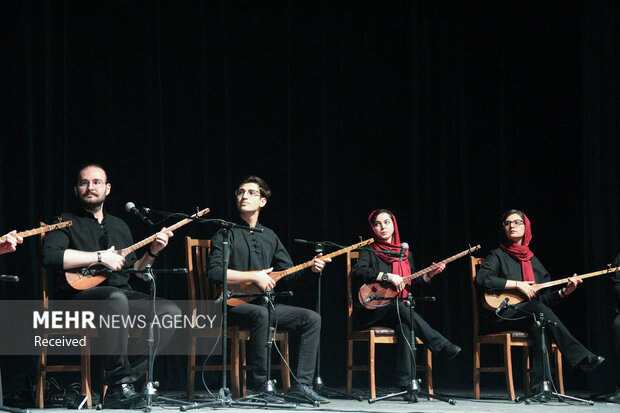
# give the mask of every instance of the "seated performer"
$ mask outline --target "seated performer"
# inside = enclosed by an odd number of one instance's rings
[[[550,275],[529,247],[532,237],[530,222],[523,212],[512,209],[502,215],[501,223],[505,239],[503,244],[489,253],[476,275],[475,286],[482,292],[494,290],[518,290],[529,299],[513,307],[536,314],[543,313],[545,318],[556,323],[547,326],[547,330],[562,353],[570,363],[584,371],[592,370],[603,362],[604,358],[593,354],[574,338],[550,307],[556,305],[565,297],[573,292],[582,281],[574,277],[560,290],[542,290],[538,295],[531,285],[551,281]],[[537,394],[541,389],[543,377],[542,362],[543,355],[540,346],[540,336],[533,318],[528,316],[514,308],[508,307],[500,312],[502,319],[490,311],[480,311],[480,330],[484,333],[492,333],[506,331],[526,331],[534,343],[530,349],[532,356],[530,364],[531,380],[531,390]],[[548,402],[548,396],[543,394],[539,399],[540,402]]]
[[[255,176],[250,176],[242,180],[235,193],[236,197],[236,205],[240,215],[240,224],[254,228],[262,228],[264,232],[254,232],[233,228],[230,249],[229,268],[227,272],[227,283],[232,285],[252,282],[263,291],[272,290],[275,286],[275,281],[268,275],[272,270],[281,271],[293,266],[292,260],[282,243],[273,231],[259,223],[259,214],[271,195],[271,191],[264,180]],[[312,387],[315,371],[317,354],[320,337],[321,321],[319,314],[308,309],[275,303],[275,325],[277,321],[277,328],[296,333],[300,339],[298,365],[295,374],[300,382],[289,389],[286,397],[295,400],[304,400],[308,398],[313,401],[328,402],[328,400],[315,392]],[[253,302],[228,307],[228,319],[230,324],[240,326],[251,331],[248,353],[249,363],[252,367],[252,378],[251,387],[258,390],[264,390],[267,383],[267,349],[265,344],[268,336],[268,312],[266,306],[258,299]],[[220,230],[212,237],[211,252],[208,267],[208,277],[218,283],[222,283],[222,258],[223,234]],[[315,257],[311,271],[318,274],[331,259],[322,259],[320,254]]]
[[[17,244],[21,244],[23,242],[23,238],[16,235],[16,231],[14,230],[5,235],[6,239],[4,242],[0,242],[0,255],[3,254],[13,252],[16,250]]]
[[[362,285],[383,281],[390,282],[399,293],[399,297],[406,297],[408,290],[414,290],[431,281],[434,276],[444,270],[446,264],[439,264],[438,268],[406,284],[402,282],[402,278],[412,274],[414,270],[412,255],[408,249],[402,260],[396,256],[370,252],[361,250],[358,262],[351,271],[352,285],[352,291],[357,292]],[[373,326],[386,326],[394,329],[398,337],[397,364],[397,372],[396,377],[398,386],[403,390],[407,388],[410,378],[411,351],[407,343],[409,339],[411,322],[409,308],[400,300],[395,300],[385,306],[370,310],[363,307],[358,300],[354,299],[353,319],[357,329],[366,329]],[[401,251],[401,243],[397,223],[393,213],[386,209],[380,209],[372,212],[369,218],[370,227],[375,241],[370,247],[378,251]],[[413,325],[415,333],[432,352],[436,352],[450,359],[455,358],[462,349],[452,343],[429,325],[419,314],[414,313]],[[405,401],[410,395],[405,394]]]
[[[616,308],[617,315],[614,320],[612,325],[614,353],[615,359],[614,368],[616,387],[614,392],[607,396],[606,401],[620,404],[620,271],[615,272],[613,290],[617,305]],[[620,254],[618,254],[613,263],[613,267],[620,267]]]
[[[152,303],[148,295],[132,290],[128,282],[129,274],[114,271],[100,284],[89,289],[79,291],[71,288],[67,283],[62,270],[80,268],[96,263],[102,263],[117,271],[125,269],[142,269],[151,264],[168,243],[169,237],[173,236],[172,232],[160,232],[139,260],[134,252],[124,257],[116,252],[133,244],[132,236],[127,224],[104,209],[104,203],[111,190],[105,169],[96,164],[88,164],[79,170],[74,190],[80,206],[75,212],[60,214],[63,221],[73,221],[72,226],[51,232],[45,237],[42,253],[43,265],[55,271],[54,299],[107,300],[105,312],[109,314],[118,314],[125,318],[130,314],[147,314]],[[108,349],[113,349],[112,355],[104,355],[105,383],[109,386],[104,401],[104,408],[133,408],[139,397],[132,384],[144,380],[148,362],[147,358],[146,331],[137,344],[140,355],[130,361],[128,354],[128,332],[126,328],[99,330],[99,337]],[[156,308],[158,317],[165,315],[177,316],[182,313],[175,303],[158,298]],[[173,335],[173,329],[159,329],[159,348],[163,348]]]

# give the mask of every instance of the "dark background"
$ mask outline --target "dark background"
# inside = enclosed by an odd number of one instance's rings
[[[4,1],[1,8],[0,173],[0,233],[31,228],[74,205],[73,186],[79,163],[96,160],[106,167],[113,190],[106,204],[109,211],[127,220],[137,240],[154,232],[121,209],[127,201],[161,210],[190,212],[209,206],[213,217],[234,218],[233,192],[240,177],[254,173],[269,181],[274,195],[261,215],[261,222],[277,232],[297,263],[311,258],[312,250],[292,242],[295,237],[349,244],[370,233],[366,217],[376,208],[389,208],[397,215],[402,239],[412,244],[416,266],[423,267],[465,249],[469,243],[483,245],[482,255],[499,244],[499,215],[510,207],[524,210],[533,223],[532,249],[556,278],[602,269],[619,253],[619,118],[620,8],[617,2],[471,2],[344,1],[338,2],[168,1]],[[429,322],[465,350],[453,363],[436,358],[435,378],[439,391],[472,387],[470,282],[466,259],[453,263],[431,284],[439,302],[420,308]],[[610,325],[615,312],[608,279],[590,279],[557,310],[574,335],[595,353],[611,357]],[[345,385],[345,268],[342,256],[326,269],[323,294],[322,377],[329,386]],[[0,286],[0,298],[32,299],[39,296],[36,240],[31,237],[13,254],[0,258],[0,273],[20,274],[21,284]],[[614,381],[609,363],[588,375],[566,368],[566,389],[608,389]],[[158,266],[183,266],[182,236],[209,237],[213,229],[194,226],[179,230]],[[185,358],[164,358],[158,362],[159,378],[168,389],[185,389]],[[35,358],[4,359],[5,383],[20,371],[34,374]],[[185,280],[165,278],[158,289],[165,298],[185,298]],[[393,362],[387,348],[379,352],[378,384],[390,385]],[[312,284],[296,289],[295,302],[313,309],[316,291]],[[483,378],[483,386],[503,385],[503,377]],[[365,389],[367,376],[358,372],[356,383]]]

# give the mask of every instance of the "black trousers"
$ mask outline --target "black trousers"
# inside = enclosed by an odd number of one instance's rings
[[[410,339],[411,327],[410,309],[401,300],[397,300],[384,307],[373,310],[368,310],[364,308],[357,309],[354,318],[356,326],[363,329],[375,326],[383,326],[395,329],[398,338],[397,351],[397,382],[398,386],[407,386],[410,380],[410,374],[411,352],[407,343]],[[434,329],[418,314],[414,312],[413,326],[416,336],[419,337],[432,352],[438,352],[442,350],[444,345],[450,342],[447,339]],[[401,323],[398,317],[397,308],[397,304],[400,315]]]
[[[533,342],[533,346],[530,350],[531,358],[530,362],[531,386],[533,392],[540,391],[543,378],[543,357],[540,332],[532,317],[526,317],[519,320],[511,321],[503,320],[493,314],[481,324],[481,333],[494,333],[511,330],[527,332]],[[537,314],[543,313],[545,319],[554,322],[558,325],[547,325],[546,331],[572,366],[576,366],[581,361],[592,353],[573,337],[566,327],[553,311],[543,303],[535,300],[517,304],[516,307],[525,311]],[[508,307],[499,314],[504,318],[520,318],[527,315],[515,309]],[[551,341],[546,337],[548,355],[550,355],[551,347]]]
[[[275,316],[271,321],[272,326],[294,333],[299,337],[299,355],[296,376],[302,384],[311,385],[314,378],[321,327],[321,319],[318,313],[308,309],[275,303]],[[269,330],[268,325],[268,311],[266,306],[252,303],[245,303],[237,306],[228,308],[228,321],[230,325],[235,325],[250,330],[251,334],[247,349],[249,363],[252,367],[253,388],[261,385],[267,380],[267,342]]]
[[[98,345],[106,345],[106,354],[114,354],[103,356],[105,372],[104,384],[111,385],[125,383],[133,383],[143,379],[148,368],[148,359],[147,328],[143,331],[141,336],[131,342],[133,346],[129,349],[128,328],[100,329]],[[103,308],[99,309],[106,314],[117,314],[124,318],[130,315],[149,314],[152,303],[149,296],[143,293],[110,286],[97,286],[79,292],[72,297],[76,300],[99,300],[104,301]],[[177,316],[181,314],[179,307],[173,302],[158,298],[156,302],[156,312],[159,318],[165,315]],[[155,339],[160,338],[156,345],[158,349],[164,348],[174,333],[174,329],[161,329],[155,332]],[[128,356],[129,352],[133,356]]]

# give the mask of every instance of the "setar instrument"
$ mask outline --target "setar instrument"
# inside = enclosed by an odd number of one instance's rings
[[[361,305],[367,309],[371,310],[388,305],[392,301],[398,296],[398,292],[393,284],[388,281],[362,285],[358,293],[358,298]],[[480,249],[481,245],[477,245],[461,252],[438,263],[416,272],[406,277],[401,280],[406,283],[414,279],[424,275],[436,269],[439,265],[449,263]]]

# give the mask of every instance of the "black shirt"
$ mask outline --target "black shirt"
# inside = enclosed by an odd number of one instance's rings
[[[44,266],[55,271],[55,290],[73,291],[66,282],[63,270],[63,257],[65,249],[71,249],[90,252],[104,250],[114,246],[116,250],[120,250],[133,244],[133,239],[128,226],[124,221],[106,212],[101,223],[90,213],[81,209],[71,213],[61,213],[62,222],[72,221],[72,226],[49,232],[45,237],[42,252],[42,261]],[[107,279],[101,285],[108,285],[130,290],[131,288],[128,283],[129,274],[111,273]],[[123,268],[132,268],[138,259],[133,251],[126,257]]]
[[[475,276],[475,286],[483,292],[494,290],[500,290],[505,289],[505,280],[523,281],[522,275],[521,262],[511,256],[501,248],[493,249],[488,255]],[[551,281],[551,276],[538,259],[534,256],[531,260],[532,268],[534,273],[535,283],[539,284]],[[537,299],[548,306],[552,306],[558,303],[561,299],[556,289],[550,288],[540,292]]]
[[[242,271],[250,271],[267,269],[273,267],[275,271],[281,271],[293,266],[290,256],[280,240],[272,230],[258,223],[256,227],[264,230],[262,233],[235,228],[231,229],[231,243],[229,264],[228,269]],[[219,283],[223,282],[222,274],[223,230],[219,230],[212,238],[210,259],[208,265],[208,277]]]

